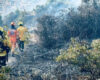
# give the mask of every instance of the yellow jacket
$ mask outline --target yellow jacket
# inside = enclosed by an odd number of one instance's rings
[[[4,52],[0,53],[0,57],[6,56],[7,55],[6,51],[2,51]]]
[[[3,41],[3,45],[8,47],[11,48],[11,46],[8,40],[6,39],[4,40]],[[7,50],[5,48],[3,52],[0,52],[0,56],[6,56],[7,54]],[[3,47],[0,48],[1,50],[2,48]]]
[[[25,41],[26,39],[27,28],[25,27],[21,26],[17,29],[19,37],[21,41]]]
[[[1,37],[1,42],[2,42],[4,47],[8,46],[7,47],[11,48],[11,46],[8,39],[6,32],[4,31],[2,27],[0,27],[0,31],[3,31],[4,35],[2,35],[6,37],[3,39]],[[7,50],[4,48],[4,50],[3,47],[0,47],[1,52],[0,50],[0,56],[6,56],[7,54]],[[3,50],[2,52],[2,48]]]

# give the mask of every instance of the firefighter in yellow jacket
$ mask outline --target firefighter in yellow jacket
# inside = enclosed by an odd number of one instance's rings
[[[24,45],[26,38],[27,28],[23,26],[23,22],[19,22],[19,28],[17,29],[19,37],[19,42],[18,40],[19,47],[19,49],[22,53],[24,49]]]
[[[6,36],[4,33],[4,31],[2,27],[0,27],[0,67],[7,65],[6,64],[7,59],[8,61],[8,54],[10,50],[10,46]]]

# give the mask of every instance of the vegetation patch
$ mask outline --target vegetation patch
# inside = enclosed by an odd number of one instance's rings
[[[100,73],[100,39],[94,40],[90,43],[89,43],[86,41],[81,41],[78,39],[71,38],[71,41],[67,50],[63,50],[63,48],[60,52],[60,54],[56,59],[56,61],[61,62],[66,62],[66,60],[69,64],[78,65],[76,66],[80,67],[80,71],[83,72],[87,72],[91,74],[92,75],[90,75],[92,79],[95,79],[100,77],[99,75]]]

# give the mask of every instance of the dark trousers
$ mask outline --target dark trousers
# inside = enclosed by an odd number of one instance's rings
[[[19,49],[22,50],[24,49],[24,41],[19,41]]]
[[[5,66],[6,66],[6,56],[0,56],[0,67]]]

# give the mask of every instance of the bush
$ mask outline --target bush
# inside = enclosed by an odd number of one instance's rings
[[[100,5],[98,8],[94,8],[93,5],[91,5],[92,7],[85,5],[86,6],[82,5],[83,6],[79,7],[77,12],[73,9],[72,8],[68,14],[68,18],[69,17],[67,22],[67,26],[68,26],[71,33],[71,35],[70,33],[71,37],[79,37],[81,39],[90,39],[99,38],[100,37],[99,33],[100,35],[100,26],[99,28],[100,22],[100,17],[99,19],[100,15],[100,12],[99,14],[100,10]]]
[[[71,44],[70,42],[69,46],[67,50],[62,50],[61,49],[60,54],[56,59],[56,61],[61,62],[66,61],[70,64],[77,65],[79,68],[80,66],[81,72],[87,72],[91,73],[93,79],[98,78],[96,77],[100,77],[99,75],[100,73],[100,39],[94,40],[92,41],[91,45],[87,42],[86,41],[82,41],[72,38],[71,40]]]
[[[11,69],[10,67],[2,67],[0,71],[2,73],[10,73]]]
[[[68,14],[67,12],[61,12],[66,14],[62,16],[59,15],[58,17],[56,16],[57,17],[50,15],[43,15],[37,19],[38,23],[39,23],[38,28],[39,26],[39,31],[37,31],[39,36],[40,36],[41,44],[43,46],[47,48],[54,47],[58,44],[60,45],[62,43],[69,41],[71,37],[78,37],[82,40],[83,39],[91,39],[100,38],[100,26],[99,28],[100,22],[100,6],[97,7],[99,8],[94,8],[93,6],[95,5],[88,6],[90,5],[81,5],[83,6],[79,7],[77,11],[74,9],[69,9],[69,10]]]
[[[9,80],[10,78],[10,71],[11,71],[10,67],[2,67],[0,70],[0,80]]]
[[[0,73],[0,80],[6,80],[6,78],[5,74]]]
[[[37,20],[40,25],[39,26],[39,31],[38,29],[37,33],[39,36],[41,41],[41,45],[44,47],[49,48],[54,47],[54,46],[56,43],[56,41],[54,33],[55,24],[56,24],[55,20],[53,16],[44,16],[42,17]]]
[[[40,38],[41,43],[39,44],[43,47],[51,49],[49,48],[56,48],[61,47],[63,43],[68,41],[70,38],[70,31],[68,27],[66,27],[66,20],[63,19],[65,18],[59,17],[60,18],[53,16],[49,15],[45,15],[41,17],[40,17],[37,19],[38,23],[38,31],[37,29],[36,33]]]

